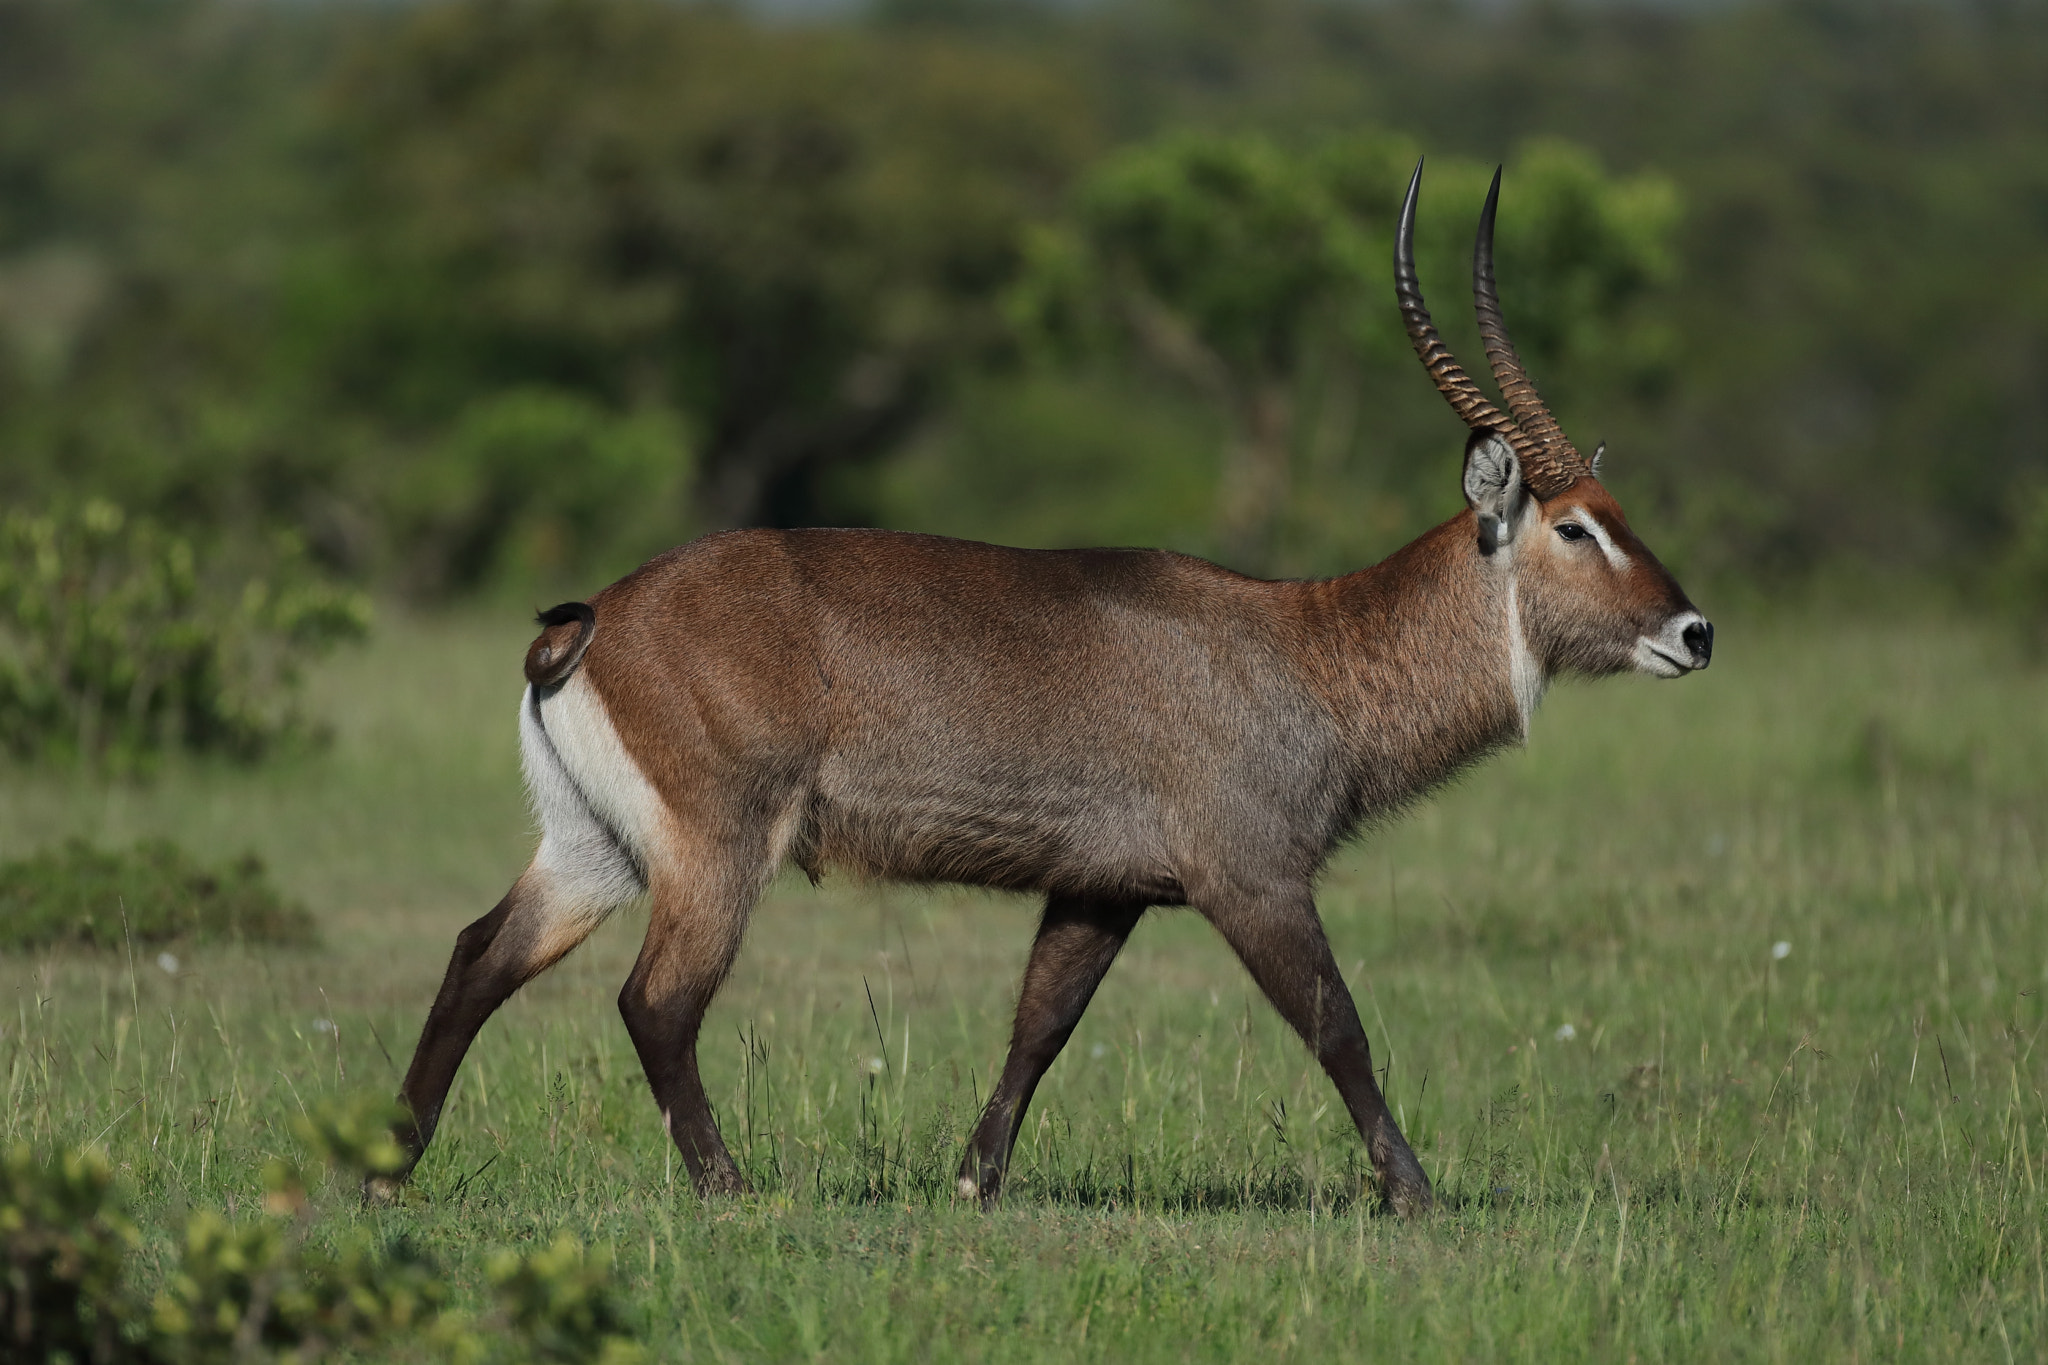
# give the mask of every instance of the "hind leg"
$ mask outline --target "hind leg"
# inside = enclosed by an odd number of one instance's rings
[[[408,1158],[405,1170],[389,1177],[372,1177],[364,1183],[366,1197],[389,1197],[422,1156],[436,1129],[445,1100],[460,1065],[483,1024],[519,988],[557,962],[592,932],[617,901],[565,878],[536,860],[492,911],[461,931],[399,1095],[411,1118],[394,1132]]]
[[[687,879],[679,873],[655,875],[649,929],[638,960],[619,996],[619,1007],[669,1135],[680,1152],[698,1193],[705,1196],[742,1193],[747,1185],[723,1141],[698,1070],[697,1041],[705,1013],[735,960],[749,914],[762,889],[771,860],[728,849],[706,859],[692,859]]]

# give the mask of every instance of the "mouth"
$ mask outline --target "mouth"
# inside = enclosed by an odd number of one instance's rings
[[[1634,655],[1634,663],[1640,671],[1665,679],[1675,679],[1695,670],[1695,666],[1689,659],[1683,659],[1658,645],[1647,637],[1639,637]]]

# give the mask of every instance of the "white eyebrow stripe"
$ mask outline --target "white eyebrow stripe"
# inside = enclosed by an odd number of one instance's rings
[[[1595,539],[1613,569],[1618,572],[1626,571],[1630,563],[1628,556],[1616,546],[1606,528],[1581,506],[1574,506],[1570,511],[1571,518]]]

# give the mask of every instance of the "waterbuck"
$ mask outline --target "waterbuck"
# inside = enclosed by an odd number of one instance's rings
[[[1022,982],[1008,1058],[964,1154],[960,1194],[994,1202],[1030,1098],[1136,923],[1153,906],[1188,906],[1211,922],[1328,1073],[1366,1144],[1386,1201],[1405,1216],[1429,1209],[1432,1189],[1376,1085],[1367,1038],[1321,927],[1311,888],[1333,849],[1364,822],[1403,806],[1494,749],[1520,741],[1549,680],[1561,673],[1682,675],[1709,664],[1713,630],[1647,548],[1537,395],[1502,325],[1491,265],[1497,174],[1475,243],[1474,285],[1484,346],[1511,417],[1490,405],[1436,333],[1412,263],[1418,163],[1395,237],[1395,288],[1409,335],[1430,376],[1469,428],[1462,473],[1467,509],[1373,567],[1326,581],[1259,581],[1181,554],[1152,550],[1033,551],[874,530],[743,530],[713,534],[660,556],[588,600],[551,609],[526,658],[520,725],[524,770],[543,834],[533,860],[495,909],[462,931],[403,1085],[401,1141],[415,1163],[433,1134],[456,1070],[484,1021],[515,991],[570,951],[620,904],[650,893],[651,923],[618,1002],[664,1122],[700,1193],[743,1190],[698,1074],[697,1035],[764,887],[782,864],[914,882],[955,882],[1043,894],[1046,903]]]

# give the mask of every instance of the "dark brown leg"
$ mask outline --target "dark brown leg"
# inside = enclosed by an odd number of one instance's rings
[[[1429,1180],[1396,1125],[1374,1077],[1368,1041],[1351,996],[1342,979],[1312,901],[1304,894],[1204,912],[1224,936],[1278,1012],[1301,1036],[1331,1078],[1365,1142],[1389,1207],[1404,1217],[1417,1217],[1432,1208],[1433,1197]]]
[[[736,957],[747,917],[760,888],[757,878],[749,876],[707,877],[702,885],[686,888],[657,885],[649,930],[640,955],[619,997],[619,1006],[667,1130],[679,1150],[700,1196],[742,1193],[747,1185],[722,1139],[698,1070],[697,1041],[704,1015]]]
[[[364,1181],[365,1198],[381,1200],[391,1197],[420,1159],[433,1136],[449,1090],[462,1061],[484,1023],[520,987],[565,955],[603,919],[603,912],[569,906],[548,895],[548,876],[530,868],[494,909],[462,930],[401,1088],[400,1099],[411,1117],[393,1132],[409,1159],[404,1170],[390,1176],[373,1176]]]
[[[958,1180],[962,1196],[978,1196],[986,1207],[998,1199],[1013,1145],[1037,1084],[1069,1039],[1096,989],[1146,907],[1051,897],[1048,902],[1025,970],[1007,1062],[968,1145]]]

